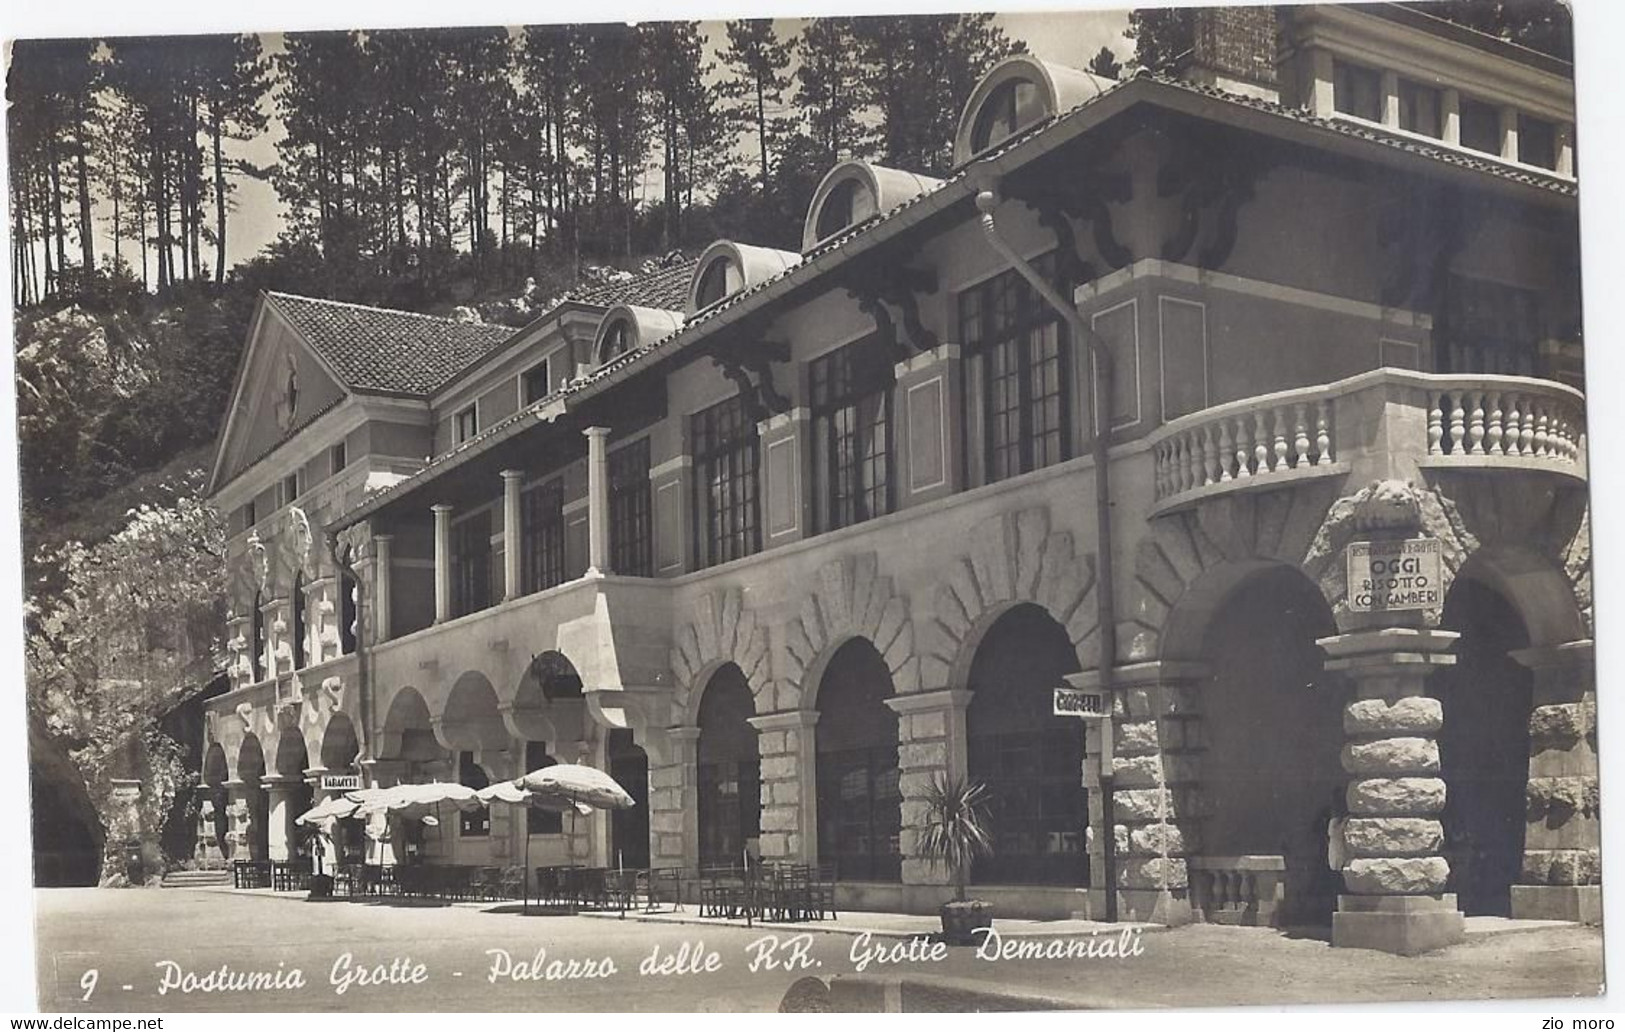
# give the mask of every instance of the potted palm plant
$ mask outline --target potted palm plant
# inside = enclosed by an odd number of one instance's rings
[[[992,905],[984,900],[966,900],[966,885],[974,859],[992,854],[992,844],[987,825],[987,790],[984,784],[938,774],[924,796],[926,812],[918,846],[921,855],[945,864],[955,888],[954,898],[940,907],[944,941],[951,945],[974,945],[974,930],[992,926]]]

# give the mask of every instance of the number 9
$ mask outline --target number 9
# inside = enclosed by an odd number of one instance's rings
[[[99,976],[98,969],[92,968],[85,971],[79,982],[79,987],[85,991],[81,1002],[89,1001],[98,982]]]

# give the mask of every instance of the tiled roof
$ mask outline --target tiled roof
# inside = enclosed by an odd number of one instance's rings
[[[573,395],[594,390],[627,367],[650,359],[654,353],[667,353],[702,334],[712,321],[790,278],[817,276],[816,260],[942,193],[959,188],[979,164],[996,159],[1133,83],[1142,80],[1245,107],[1453,165],[1572,197],[1578,194],[1573,181],[1434,146],[1341,120],[1320,118],[1303,110],[1143,71],[1072,108],[1044,118],[953,172],[936,186],[853,225],[804,252],[801,261],[694,314],[678,330],[605,363],[588,375],[567,383],[547,397],[488,428],[460,447],[436,457],[424,468],[389,488],[377,492],[340,517],[348,522],[380,507],[392,496],[404,494],[490,440],[511,433],[518,424],[541,418],[541,412]],[[686,300],[686,279],[683,297],[669,307],[680,310]],[[691,275],[694,262],[683,263]],[[588,303],[613,304],[618,301]]]
[[[463,368],[509,339],[515,331],[506,326],[465,322],[395,310],[268,292],[266,297],[335,371],[348,389],[421,395],[429,394]]]
[[[698,258],[677,261],[668,267],[622,281],[598,285],[570,295],[569,299],[577,302],[607,308],[620,304],[674,311],[682,311],[687,303],[690,283]]]

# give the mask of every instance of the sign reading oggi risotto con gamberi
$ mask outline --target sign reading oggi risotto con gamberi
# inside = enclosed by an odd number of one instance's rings
[[[1349,608],[1355,612],[1424,610],[1438,607],[1442,603],[1441,570],[1441,542],[1431,538],[1414,538],[1405,540],[1353,542],[1347,548],[1348,592]]]

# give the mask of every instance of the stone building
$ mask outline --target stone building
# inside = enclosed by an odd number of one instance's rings
[[[1463,912],[1596,920],[1600,899],[1572,75],[1569,65],[1400,6],[1203,11],[1181,72],[1110,80],[1018,55],[991,69],[967,103],[945,180],[850,160],[829,171],[811,201],[800,253],[722,240],[693,263],[567,302],[518,331],[268,293],[262,301],[213,473],[214,500],[231,517],[233,690],[210,704],[206,771],[241,850],[277,858],[290,848],[289,819],[334,772],[384,784],[437,777],[478,785],[558,760],[597,764],[628,785],[640,806],[575,822],[499,810],[420,831],[430,860],[501,864],[574,861],[693,869],[750,854],[830,864],[843,907],[930,910],[947,895],[946,874],[916,852],[924,789],[944,772],[988,783],[997,848],[973,873],[976,894],[1010,915],[1331,924],[1336,942],[1413,952],[1457,937]],[[1054,689],[1069,684],[1110,699],[1113,753],[1102,769],[1101,723],[1053,714]],[[1346,815],[1339,871],[1328,865],[1328,825]]]

